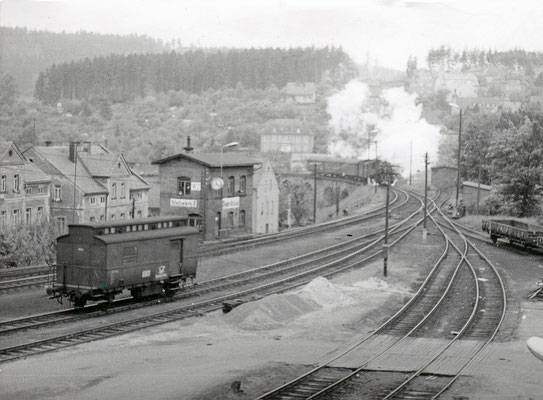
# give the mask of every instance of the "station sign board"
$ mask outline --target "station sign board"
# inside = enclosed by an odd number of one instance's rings
[[[222,208],[225,209],[232,209],[239,208],[240,204],[240,198],[241,197],[237,196],[235,197],[231,197],[223,198],[222,201]]]
[[[198,206],[198,200],[194,199],[186,199],[170,198],[170,207],[174,207],[193,208],[197,208]]]

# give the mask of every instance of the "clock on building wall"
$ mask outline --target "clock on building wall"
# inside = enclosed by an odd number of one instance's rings
[[[211,180],[211,186],[213,190],[218,190],[222,189],[224,185],[224,181],[223,179],[219,177],[216,177]]]

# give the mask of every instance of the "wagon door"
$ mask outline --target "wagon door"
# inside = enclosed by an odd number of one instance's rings
[[[170,275],[177,275],[182,273],[183,263],[183,241],[179,239],[170,241]]]

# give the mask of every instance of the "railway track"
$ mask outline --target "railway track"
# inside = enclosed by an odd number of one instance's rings
[[[121,321],[86,329],[73,330],[38,341],[27,341],[23,343],[11,345],[0,350],[0,361],[7,361],[39,353],[140,329],[162,323],[168,322],[219,309],[224,301],[235,299],[249,300],[255,296],[263,296],[279,292],[283,292],[307,283],[318,276],[329,276],[352,268],[359,267],[382,253],[378,246],[384,237],[378,231],[349,241],[298,258],[210,281],[198,286],[190,293],[181,294],[179,304],[171,303],[163,305],[160,312],[152,312],[144,317],[135,318],[128,316]],[[420,220],[408,224],[421,209],[420,201],[416,201],[419,209],[412,212],[403,220],[391,227],[391,238],[395,235],[400,238],[416,227]],[[59,326],[55,322],[27,321],[26,325],[22,320],[5,322],[0,328],[6,333],[50,325]],[[25,335],[10,335],[17,338]],[[195,298],[200,298],[199,302],[194,302]],[[185,295],[185,302],[181,301]]]
[[[263,236],[226,240],[219,242],[204,244],[200,245],[200,256],[207,257],[215,256],[231,252],[293,239],[362,223],[381,216],[385,208],[381,206],[375,208],[364,214],[355,215],[302,228],[293,229]],[[48,274],[50,271],[50,266],[39,266],[35,267],[13,268],[4,271],[0,269],[0,293],[43,286],[48,282]],[[393,191],[393,197],[391,200],[391,205],[401,202],[391,207],[391,211],[397,210],[401,208],[409,201],[409,197],[404,193],[397,191]],[[400,200],[400,193],[404,198]]]
[[[259,397],[258,399],[306,399],[325,398],[413,399],[436,398],[454,383],[465,369],[490,342],[496,334],[503,320],[507,304],[504,286],[496,269],[486,257],[455,228],[456,237],[446,234],[441,226],[449,221],[440,213],[441,221],[431,218],[444,243],[443,251],[417,292],[399,311],[373,332],[340,352],[330,360],[299,377]],[[459,307],[454,320],[449,322],[450,309]],[[386,375],[384,384],[382,379],[375,384],[377,374]],[[467,282],[470,290],[464,289]],[[468,292],[470,301],[465,301]]]
[[[285,275],[295,270],[301,270],[310,266],[317,262],[321,262],[342,256],[359,248],[365,243],[370,243],[372,238],[383,233],[384,229],[377,229],[344,241],[338,244],[283,261],[278,262],[206,281],[200,282],[195,286],[190,287],[186,292],[180,292],[172,300],[182,300],[187,298],[200,296],[211,291],[223,290],[233,286],[260,279],[264,279],[267,275],[272,276],[281,274]],[[28,329],[37,328],[56,323],[73,321],[96,316],[104,315],[104,303],[98,304],[87,305],[84,309],[72,310],[64,310],[36,315],[5,321],[0,321],[0,335]],[[140,308],[160,302],[164,299],[158,298],[143,302],[133,303],[130,298],[123,298],[115,301],[105,310],[109,313],[115,313]],[[390,227],[393,229],[401,227],[402,221]],[[408,202],[403,201],[402,207]],[[405,217],[411,217],[410,213]]]

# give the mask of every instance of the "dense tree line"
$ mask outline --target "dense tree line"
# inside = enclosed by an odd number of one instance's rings
[[[199,50],[179,53],[174,51],[156,54],[111,55],[53,65],[39,75],[35,88],[35,98],[52,105],[62,98],[75,99],[105,99],[115,102],[121,102],[151,94],[167,92],[171,90],[195,93],[201,93],[209,89],[233,88],[241,84],[244,88],[263,89],[273,85],[280,88],[290,81],[306,81],[319,82],[327,74],[342,75],[344,82],[355,75],[354,64],[341,48],[302,48],[282,49],[276,48],[233,50],[206,52]]]
[[[30,30],[23,28],[0,27],[0,74],[8,74],[14,77],[22,93],[31,95],[35,81],[41,71],[55,63],[60,63],[83,58],[106,55],[113,53],[124,54],[162,52],[169,48],[170,44],[165,44],[161,41],[145,35],[125,35],[99,34],[88,32],[66,33],[58,33]]]
[[[463,70],[477,69],[481,69],[490,65],[494,65],[503,66],[512,70],[522,70],[529,75],[533,74],[534,67],[543,66],[543,52],[533,51],[529,51],[518,49],[505,51],[487,50],[488,51],[478,49],[458,51],[446,46],[441,46],[438,48],[430,49],[427,55],[427,60],[428,66],[439,65],[447,69],[454,69],[458,66],[461,66]]]

